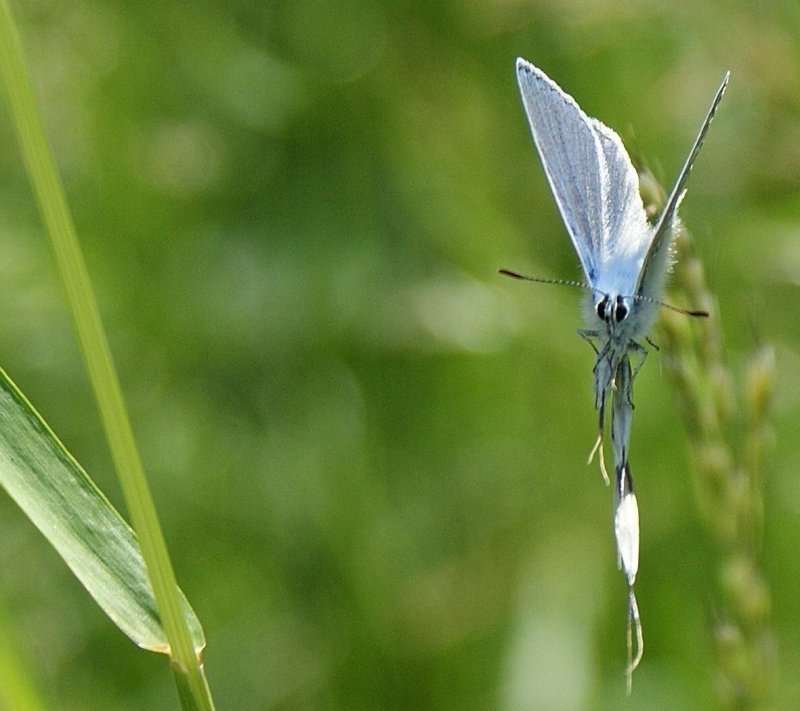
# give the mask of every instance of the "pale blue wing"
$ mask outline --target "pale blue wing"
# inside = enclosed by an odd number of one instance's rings
[[[722,82],[714,98],[696,139],[679,175],[656,225],[654,236],[641,269],[635,294],[658,298],[668,259],[668,255],[676,212],[685,192],[685,185],[692,167],[702,145],[709,127],[729,81],[730,72],[726,72]]]
[[[590,285],[597,288],[607,277],[608,264],[622,257],[622,272],[633,274],[628,281],[627,293],[632,293],[641,262],[649,244],[645,215],[639,191],[638,176],[617,134],[600,122],[587,116],[570,96],[564,92],[538,68],[519,57],[517,61],[517,76],[523,102],[535,144],[558,207]]]

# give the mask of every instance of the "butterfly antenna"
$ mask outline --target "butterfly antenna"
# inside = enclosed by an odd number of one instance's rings
[[[642,301],[666,308],[677,313],[692,317],[710,317],[710,312],[703,310],[695,310],[678,307],[668,303],[642,295],[634,296],[635,301]]]
[[[503,268],[498,269],[498,273],[517,279],[527,281],[539,283],[562,285],[576,287],[584,289],[589,289],[590,287],[586,283],[573,280],[555,279],[524,275],[512,270]]]

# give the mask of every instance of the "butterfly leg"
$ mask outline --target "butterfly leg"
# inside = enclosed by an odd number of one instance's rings
[[[584,329],[578,329],[577,332],[580,337],[584,340],[591,346],[595,353],[599,355],[599,351],[595,342],[598,336],[598,332],[596,330]]]
[[[626,394],[629,404],[634,408],[632,393],[632,385],[633,381],[642,367],[649,353],[648,349],[641,344],[635,341],[631,341],[629,345],[629,349],[631,353],[635,353],[640,357],[633,368]],[[648,337],[647,342],[658,350],[658,347],[653,344]]]
[[[630,341],[629,348],[630,352],[635,353],[640,357],[633,369],[632,378],[635,378],[647,358],[649,352],[647,348],[641,344],[635,341]],[[648,343],[652,344],[647,338]],[[655,350],[658,350],[657,346]]]

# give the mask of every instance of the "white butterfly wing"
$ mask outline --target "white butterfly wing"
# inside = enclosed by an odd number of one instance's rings
[[[730,72],[727,72],[714,98],[696,139],[660,216],[637,282],[636,294],[658,299],[668,261],[668,255],[677,209],[685,193],[685,185],[692,167],[729,81]]]
[[[639,193],[638,176],[617,134],[600,122],[587,116],[573,99],[540,70],[520,57],[517,61],[517,77],[531,131],[555,199],[589,284],[600,291],[609,292],[615,288],[621,293],[633,293],[642,260],[649,244],[650,233]],[[608,270],[613,259],[613,270]]]

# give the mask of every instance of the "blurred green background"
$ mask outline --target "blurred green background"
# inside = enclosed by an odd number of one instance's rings
[[[549,277],[580,278],[579,267],[545,182],[518,96],[513,61],[520,54],[548,72],[586,111],[616,129],[668,185],[678,172],[724,70],[731,69],[731,85],[692,176],[682,211],[715,292],[734,370],[758,343],[775,343],[779,373],[774,448],[768,461],[762,561],[774,601],[777,707],[800,705],[800,567],[796,550],[800,518],[800,114],[800,4],[793,2],[601,2],[298,0],[279,2],[39,2],[17,2],[17,18],[181,584],[205,625],[208,677],[219,709],[675,709],[715,708],[712,623],[719,612],[714,546],[697,513],[684,428],[656,352],[636,381],[637,408],[631,444],[642,522],[641,565],[637,588],[647,648],[629,700],[624,702],[625,586],[615,561],[610,492],[585,460],[595,435],[590,348],[580,340],[579,292],[514,282],[496,275],[500,266]],[[0,594],[9,609],[20,651],[46,699],[59,709],[174,709],[178,703],[165,659],[139,651],[106,619],[27,520],[6,497],[0,503]],[[3,100],[0,124],[0,361],[110,498],[125,510]]]

